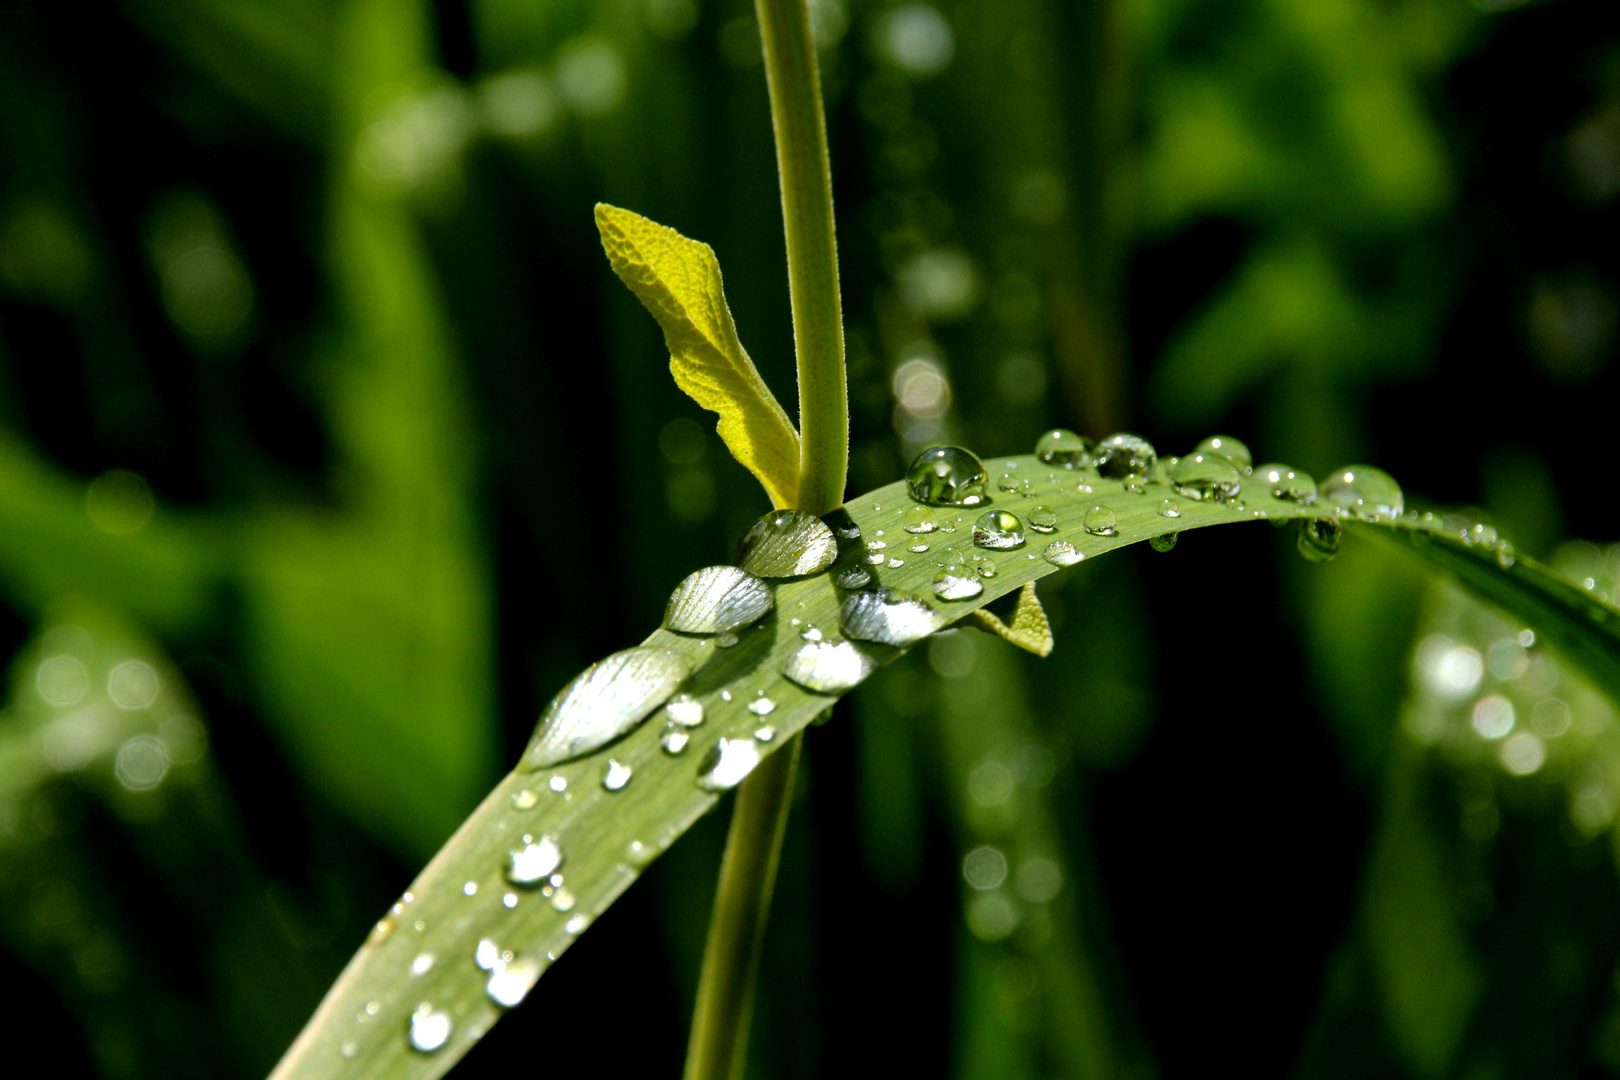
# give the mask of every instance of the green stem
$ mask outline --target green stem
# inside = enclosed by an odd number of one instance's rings
[[[801,459],[797,508],[820,514],[843,504],[848,456],[847,393],[835,231],[826,132],[817,62],[805,0],[756,0],[773,118],[783,206],[800,401]]]
[[[744,1074],[755,977],[802,743],[802,732],[760,764],[738,791],[715,898],[683,1080],[739,1080]]]

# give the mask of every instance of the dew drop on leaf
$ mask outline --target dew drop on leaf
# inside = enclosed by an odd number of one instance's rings
[[[744,535],[739,544],[738,563],[745,571],[763,578],[792,578],[818,573],[832,566],[838,555],[838,542],[831,528],[815,515],[799,510],[775,510],[761,517]]]
[[[448,1012],[435,1010],[430,1003],[422,1003],[410,1017],[409,1040],[413,1048],[420,1052],[429,1053],[440,1049],[448,1040],[453,1030],[453,1024]]]
[[[1226,456],[1214,453],[1198,452],[1182,457],[1169,471],[1169,477],[1179,495],[1196,500],[1210,500],[1228,502],[1236,499],[1241,490],[1242,473]]]
[[[1049,544],[1044,551],[1043,556],[1047,562],[1057,566],[1070,566],[1083,560],[1083,554],[1077,550],[1073,544],[1065,540],[1056,540]]]
[[[681,694],[672,699],[665,707],[665,716],[669,723],[684,727],[694,727],[702,724],[704,720],[704,707],[701,701],[686,694]]]
[[[486,983],[485,992],[490,999],[503,1008],[511,1008],[521,1003],[536,983],[543,969],[539,959],[532,957],[523,957],[508,961],[498,961]]]
[[[1044,433],[1037,441],[1034,452],[1039,459],[1046,463],[1071,468],[1086,466],[1092,463],[1095,444],[1087,438],[1067,429],[1055,428]]]
[[[1048,533],[1053,532],[1057,526],[1057,515],[1050,507],[1038,505],[1029,513],[1027,518],[1029,527],[1037,532]]]
[[[526,810],[531,809],[537,804],[538,798],[532,790],[525,788],[511,794],[511,798],[514,808],[518,810]]]
[[[512,849],[508,854],[507,879],[514,884],[527,886],[537,884],[554,872],[562,863],[562,853],[554,837],[547,835],[536,841],[525,838],[524,847]]]
[[[1021,522],[1015,515],[1006,511],[990,510],[980,517],[973,526],[973,539],[976,546],[996,550],[1008,550],[1021,546],[1024,541]]]
[[[678,756],[684,752],[690,740],[688,733],[682,730],[668,730],[661,736],[660,745],[666,753],[672,756]]]
[[[688,633],[716,634],[752,624],[775,606],[770,587],[757,576],[735,566],[714,566],[697,571],[683,580],[670,597],[662,625],[669,630]]]
[[[1086,513],[1083,524],[1086,532],[1094,535],[1109,536],[1117,535],[1117,516],[1111,508],[1101,505],[1091,507]]]
[[[840,624],[846,636],[859,640],[904,647],[932,634],[939,627],[939,616],[924,601],[898,590],[886,589],[856,593],[846,598],[840,609]]]
[[[621,790],[630,782],[633,774],[632,767],[615,759],[610,758],[607,763],[605,772],[602,781],[602,786],[606,791],[615,792]]]
[[[1225,458],[1241,471],[1246,472],[1252,467],[1253,459],[1250,450],[1244,443],[1234,437],[1223,435],[1215,435],[1204,439],[1194,449],[1193,454],[1215,454]]]
[[[747,707],[749,712],[756,716],[766,716],[775,710],[776,706],[774,701],[761,692],[754,700],[750,701]]]
[[[700,765],[697,784],[705,790],[715,792],[728,790],[736,786],[759,764],[761,757],[759,746],[753,739],[720,738],[704,757]]]
[[[659,647],[638,647],[618,652],[586,669],[551,701],[524,756],[529,769],[540,769],[588,754],[629,732],[666,699],[691,672],[691,660],[679,653]]]
[[[978,577],[959,564],[949,564],[937,572],[933,582],[933,593],[942,600],[952,601],[966,600],[983,594],[983,585]]]
[[[1178,518],[1180,514],[1179,504],[1174,499],[1166,498],[1161,501],[1158,512],[1161,516],[1168,518]]]
[[[1308,474],[1294,469],[1286,464],[1272,463],[1255,468],[1252,475],[1276,499],[1304,504],[1314,501],[1317,494],[1317,487],[1313,478]]]
[[[936,530],[937,526],[933,510],[925,505],[912,505],[902,515],[903,526],[906,532],[914,534],[923,534],[930,533]]]
[[[793,651],[784,665],[783,673],[786,678],[800,686],[817,693],[843,693],[863,681],[875,670],[876,662],[865,652],[850,642],[827,642],[818,640],[805,642]]]
[[[1178,541],[1178,533],[1167,533],[1150,538],[1149,543],[1152,549],[1157,552],[1168,552],[1174,549]]]
[[[1151,443],[1136,435],[1121,433],[1106,438],[1096,447],[1096,468],[1101,475],[1115,479],[1143,479],[1151,477],[1157,462],[1157,454]]]
[[[1320,496],[1333,505],[1364,520],[1391,520],[1400,516],[1404,508],[1404,496],[1397,482],[1388,473],[1371,466],[1353,465],[1334,471],[1319,487]]]
[[[1343,528],[1338,520],[1329,518],[1305,518],[1300,520],[1297,546],[1301,555],[1311,562],[1322,563],[1330,561],[1338,552],[1342,542]]]
[[[906,475],[908,492],[915,501],[936,506],[977,506],[985,500],[987,475],[982,461],[969,450],[958,446],[942,445],[925,449],[912,460]]]

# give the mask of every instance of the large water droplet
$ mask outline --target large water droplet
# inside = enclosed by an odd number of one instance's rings
[[[1298,550],[1308,561],[1322,563],[1330,561],[1338,552],[1341,546],[1343,529],[1339,521],[1335,519],[1303,518],[1300,522],[1298,537]]]
[[[528,768],[541,769],[591,753],[630,731],[665,700],[691,672],[691,661],[685,655],[659,647],[638,647],[618,652],[586,669],[551,701],[524,755]]]
[[[815,515],[798,510],[775,510],[761,517],[744,535],[739,545],[738,563],[745,570],[762,578],[790,578],[818,573],[830,567],[838,557],[838,541],[830,527]]]
[[[1083,553],[1079,552],[1071,542],[1064,540],[1056,540],[1049,544],[1043,553],[1046,561],[1057,566],[1070,566],[1083,560]]]
[[[724,791],[736,786],[757,766],[762,758],[759,744],[751,739],[739,739],[721,738],[707,753],[699,767],[698,785],[706,791]]]
[[[908,533],[917,534],[924,534],[934,532],[937,526],[934,511],[925,505],[915,505],[908,508],[902,516],[903,527]]]
[[[973,542],[980,547],[997,550],[1013,549],[1022,545],[1024,541],[1021,521],[1008,511],[991,510],[982,515],[975,523],[973,530]]]
[[[1398,484],[1388,473],[1371,466],[1353,465],[1335,471],[1319,487],[1320,496],[1330,503],[1366,520],[1386,520],[1398,518],[1404,509],[1404,496]]]
[[[1179,533],[1167,533],[1150,538],[1149,543],[1153,550],[1163,553],[1173,550],[1178,541]]]
[[[1260,466],[1254,470],[1254,476],[1274,498],[1303,504],[1312,502],[1317,496],[1317,485],[1309,474],[1296,470],[1285,464],[1275,463]]]
[[[1044,462],[1069,468],[1081,467],[1092,463],[1095,444],[1089,439],[1067,429],[1057,428],[1048,431],[1038,438],[1034,453]]]
[[[1096,468],[1101,475],[1115,479],[1125,480],[1129,478],[1144,479],[1151,477],[1157,462],[1157,454],[1152,444],[1136,435],[1122,433],[1108,437],[1096,447]]]
[[[754,699],[747,706],[749,712],[754,715],[762,717],[768,715],[776,709],[776,703],[761,690]]]
[[[1086,532],[1095,535],[1110,536],[1117,535],[1117,516],[1111,508],[1101,505],[1091,507],[1086,513],[1083,524]]]
[[[497,1004],[505,1008],[511,1008],[521,1003],[536,983],[543,969],[539,960],[534,957],[522,957],[509,961],[498,961],[485,986],[487,996]]]
[[[704,707],[701,701],[686,694],[681,694],[672,699],[665,707],[666,720],[671,724],[683,727],[694,727],[702,724],[705,716]]]
[[[561,864],[563,858],[559,845],[554,837],[545,834],[536,841],[526,839],[522,848],[515,848],[508,852],[507,879],[514,884],[527,886],[537,884],[554,873]]]
[[[969,599],[981,595],[983,591],[983,585],[978,577],[959,564],[949,564],[937,572],[933,582],[933,591],[936,596],[946,601],[957,601]]]
[[[1227,459],[1241,471],[1249,471],[1253,462],[1252,454],[1246,445],[1234,437],[1223,435],[1215,435],[1204,439],[1195,446],[1193,453],[1217,454]]]
[[[1237,497],[1241,489],[1242,474],[1233,462],[1221,454],[1199,452],[1183,457],[1168,472],[1178,494],[1197,500],[1231,501]]]
[[[846,598],[840,609],[840,623],[846,636],[854,639],[903,647],[930,635],[939,627],[939,617],[926,602],[898,590],[887,589],[857,593]]]
[[[863,567],[858,565],[838,570],[833,575],[834,583],[840,588],[846,590],[854,590],[863,588],[871,583],[871,574]]]
[[[602,781],[603,789],[610,791],[618,791],[624,788],[631,780],[633,773],[632,767],[615,759],[609,758]]]
[[[1055,530],[1057,526],[1057,515],[1051,508],[1043,505],[1037,505],[1028,515],[1028,523],[1030,528],[1038,532],[1049,533]]]
[[[800,686],[817,693],[842,693],[864,681],[876,668],[875,660],[851,642],[808,641],[795,649],[782,668],[784,676]]]
[[[714,566],[697,571],[683,580],[670,597],[662,626],[677,632],[713,634],[731,630],[754,623],[774,607],[774,600],[769,586],[757,576],[735,566]]]
[[[983,463],[970,451],[958,446],[942,445],[924,450],[914,458],[907,470],[907,488],[912,499],[937,506],[977,506],[985,500],[987,476]]]
[[[409,1042],[418,1052],[428,1053],[438,1050],[447,1042],[453,1030],[453,1024],[448,1012],[434,1010],[430,1003],[422,1003],[411,1016],[409,1032]]]

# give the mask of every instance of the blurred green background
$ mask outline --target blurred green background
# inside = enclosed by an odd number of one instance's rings
[[[64,1077],[253,1077],[267,1072],[375,918],[523,746],[540,707],[578,668],[645,635],[681,576],[719,560],[767,502],[669,378],[657,328],[608,271],[590,216],[598,199],[632,208],[715,246],[743,341],[792,413],[791,338],[778,195],[757,29],[747,0],[13,0],[0,7],[0,641],[12,672],[0,723],[0,1005],[13,1041]],[[1059,646],[1042,662],[982,634],[947,633],[883,672],[811,734],[765,958],[751,1076],[1177,1077],[1226,1061],[1255,1076],[1570,1077],[1620,1073],[1620,733],[1611,708],[1523,633],[1368,541],[1315,568],[1261,523],[1191,535],[1170,555],[1129,550],[1044,584]],[[1028,452],[1043,427],[1140,431],[1171,454],[1220,429],[1317,476],[1355,459],[1387,467],[1417,502],[1474,507],[1517,545],[1607,595],[1620,575],[1619,536],[1613,471],[1620,291],[1620,8],[1610,0],[815,0],[842,246],[856,491],[895,479],[916,449],[946,439],[992,453]],[[679,1070],[725,812],[702,821],[459,1067],[463,1076],[574,1069],[673,1076]]]

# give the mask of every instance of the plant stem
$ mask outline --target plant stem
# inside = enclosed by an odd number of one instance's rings
[[[818,67],[806,0],[756,0],[772,111],[782,197],[799,386],[801,454],[796,507],[820,514],[842,505],[848,458],[847,386],[830,172]],[[797,734],[746,778],[737,794],[711,920],[684,1075],[686,1080],[739,1080],[745,1072],[754,983],[803,737]]]
[[[713,908],[684,1073],[684,1080],[739,1080],[744,1075],[754,984],[802,743],[802,732],[756,767],[738,791]]]
[[[800,403],[801,459],[797,508],[819,514],[842,505],[848,458],[847,388],[830,171],[818,66],[805,0],[756,0],[773,118],[783,206]]]

